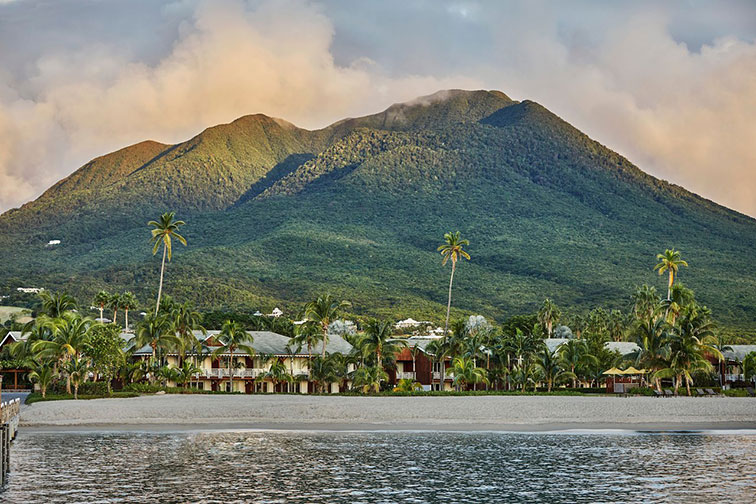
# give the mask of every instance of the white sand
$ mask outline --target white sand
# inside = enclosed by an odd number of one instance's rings
[[[456,430],[542,430],[583,429],[683,430],[736,429],[756,429],[756,398],[693,398],[541,396],[415,397],[345,397],[261,395],[161,395],[136,398],[41,402],[25,407],[20,417],[23,427],[81,429],[103,428],[119,430],[213,428],[357,430],[363,429]]]

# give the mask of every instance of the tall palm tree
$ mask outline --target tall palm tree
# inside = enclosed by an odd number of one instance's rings
[[[561,310],[548,298],[546,298],[538,313],[538,318],[540,323],[547,331],[548,338],[551,338],[552,334],[553,325],[559,321],[561,314]]]
[[[161,244],[163,245],[163,254],[161,266],[160,280],[155,313],[157,315],[159,311],[162,291],[166,256],[170,262],[172,255],[172,238],[175,238],[186,247],[187,241],[178,231],[181,226],[185,225],[185,222],[180,220],[174,220],[175,212],[168,212],[161,215],[158,221],[149,221],[147,225],[154,227],[151,231],[151,242],[153,242],[153,255],[155,255],[159,249]]]
[[[292,340],[294,344],[300,347],[307,347],[308,371],[311,367],[312,355],[312,348],[323,339],[323,334],[317,324],[311,321],[308,321],[298,326],[295,330],[295,334]]]
[[[234,354],[236,350],[240,350],[251,357],[254,357],[255,351],[251,345],[254,341],[253,337],[246,331],[241,323],[231,320],[227,320],[223,325],[220,333],[216,339],[216,341],[220,346],[213,352],[213,356],[218,357],[226,352],[229,355],[228,360],[228,366],[230,385],[230,391],[233,392],[234,369],[233,364]]]
[[[653,269],[661,275],[668,271],[669,276],[668,287],[668,293],[667,300],[670,300],[672,287],[680,266],[688,267],[688,263],[681,258],[681,253],[673,249],[666,249],[664,253],[656,255],[659,262]]]
[[[105,307],[109,305],[111,296],[107,291],[101,290],[96,295],[93,300],[93,304],[99,308],[100,316],[100,321],[104,320],[104,316],[103,312]]]
[[[304,317],[308,320],[320,326],[322,335],[322,358],[325,359],[328,340],[328,332],[329,326],[334,320],[338,319],[340,313],[345,309],[352,305],[347,301],[336,301],[329,293],[319,297],[315,300],[306,304],[304,311]]]
[[[120,303],[121,307],[124,311],[125,315],[125,324],[124,328],[126,332],[129,332],[129,311],[134,310],[138,308],[138,301],[135,295],[131,291],[127,291],[120,295]]]
[[[639,349],[630,354],[636,365],[646,369],[651,374],[651,378],[656,384],[657,391],[661,392],[661,384],[660,377],[656,376],[652,373],[665,367],[669,353],[669,326],[664,318],[658,318],[654,319],[645,319],[635,328],[635,342]]]
[[[202,315],[194,309],[191,303],[187,302],[181,304],[174,304],[171,309],[168,316],[171,321],[174,331],[177,337],[181,342],[181,347],[182,359],[187,350],[195,350],[198,344],[198,340],[194,335],[195,330],[201,331],[203,334],[207,334],[205,328],[201,325]]]
[[[450,278],[448,296],[447,309],[444,335],[448,334],[452,290],[453,280],[457,262],[461,257],[470,261],[470,256],[463,248],[469,245],[468,239],[462,239],[459,231],[453,232],[448,232],[444,234],[445,243],[439,246],[437,250],[443,257],[442,266],[445,266],[450,259],[452,264]]]

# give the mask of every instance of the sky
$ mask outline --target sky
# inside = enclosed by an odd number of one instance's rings
[[[340,119],[377,112],[395,103],[449,88],[501,90],[513,99],[537,101],[593,138],[629,158],[643,170],[753,217],[756,213],[756,1],[524,1],[402,0],[393,1],[219,0],[0,0],[0,212],[23,204],[94,157],[146,139],[177,144],[206,128],[251,113],[264,113],[313,130]]]

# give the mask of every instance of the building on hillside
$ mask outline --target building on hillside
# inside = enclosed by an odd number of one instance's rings
[[[18,287],[16,290],[19,292],[30,294],[39,294],[43,289],[44,288],[29,287]]]
[[[278,318],[282,316],[284,312],[277,307],[272,310],[271,314],[268,315],[269,317]]]
[[[223,353],[217,356],[211,355],[220,345],[215,341],[220,331],[214,330],[204,335],[199,331],[195,331],[194,335],[207,349],[201,356],[188,352],[185,358],[198,360],[198,367],[202,370],[192,379],[192,386],[203,390],[216,391],[231,391],[229,367],[229,358],[233,372],[233,391],[249,393],[256,392],[285,392],[312,393],[317,390],[317,383],[310,379],[309,363],[311,359],[320,355],[320,346],[311,350],[311,354],[307,354],[307,348],[289,350],[287,346],[291,340],[285,336],[268,331],[247,331],[253,339],[251,346],[255,351],[255,355],[251,356],[240,350],[236,350],[233,355],[229,353]],[[330,337],[326,349],[330,353],[350,354],[352,346],[342,338],[334,335]],[[270,372],[272,365],[277,362],[283,363],[287,373],[293,376],[296,381],[291,385],[284,383],[278,383]],[[336,383],[326,383],[325,390],[331,393],[337,393],[351,387],[351,382]],[[153,353],[150,345],[133,351],[134,359],[149,359]],[[166,356],[168,366],[181,366],[181,357],[174,352]],[[121,337],[125,340],[130,340],[134,335],[122,332]]]
[[[423,328],[431,325],[431,322],[427,321],[418,321],[409,317],[408,319],[402,320],[396,323],[394,326],[397,329],[402,329],[419,328],[417,327]]]

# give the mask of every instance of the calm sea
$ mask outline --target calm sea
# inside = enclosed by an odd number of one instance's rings
[[[16,503],[173,502],[230,503],[426,503],[509,502],[734,502],[752,503],[756,501],[756,435],[751,434],[523,433],[292,432],[72,433],[34,433],[22,430],[13,447],[11,481],[0,502]]]

